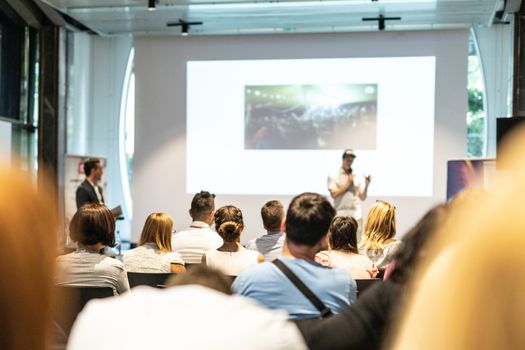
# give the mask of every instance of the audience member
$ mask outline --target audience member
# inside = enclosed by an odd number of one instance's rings
[[[240,243],[240,237],[244,228],[244,224],[241,210],[234,206],[229,205],[219,208],[215,213],[215,226],[219,235],[223,238],[224,242],[222,246],[215,250],[210,250],[206,251],[202,258],[202,263],[222,271],[225,275],[232,276],[236,276],[240,273],[247,267],[264,261],[264,257],[256,251],[245,249]]]
[[[359,298],[356,303],[347,308],[339,314],[326,320],[315,322],[309,320],[297,322],[311,350],[334,349],[354,349],[358,350],[363,349],[375,350],[381,349],[385,339],[390,329],[399,322],[400,315],[398,311],[404,308],[404,297],[408,283],[413,278],[415,269],[428,255],[428,244],[436,237],[436,232],[445,221],[448,214],[448,209],[446,205],[438,205],[425,214],[423,218],[403,237],[403,243],[401,247],[396,253],[393,264],[394,266],[390,278],[369,288]]]
[[[335,211],[327,199],[318,194],[312,193],[304,193],[294,198],[288,208],[285,223],[286,238],[281,261],[308,286],[315,295],[335,314],[354,301],[356,293],[355,281],[342,269],[324,267],[314,261],[315,255],[327,247],[327,235],[330,223],[335,215]],[[321,313],[282,272],[275,264],[268,262],[254,266],[250,266],[238,276],[233,285],[234,292],[254,299],[261,304],[272,309],[282,309],[287,311],[291,317],[296,319],[320,317]]]
[[[113,288],[115,294],[120,294],[130,289],[123,263],[118,260],[100,254],[101,249],[107,246],[115,246],[115,220],[110,210],[102,204],[84,204],[74,215],[69,226],[71,239],[78,244],[78,248],[75,252],[57,257],[57,264],[56,285],[109,287]]]
[[[276,200],[272,200],[267,202],[261,209],[261,215],[264,228],[267,232],[266,234],[256,239],[249,241],[245,248],[259,251],[264,257],[266,261],[272,261],[281,256],[284,243],[284,236],[281,230],[283,219],[284,221],[284,211],[282,203]]]
[[[167,286],[179,286],[196,284],[221,292],[228,295],[232,295],[231,284],[231,279],[218,270],[204,265],[199,265],[188,270],[188,273],[180,274],[170,277],[166,283]]]
[[[172,272],[174,273],[185,272],[184,263],[179,253],[172,252],[171,242],[173,226],[173,220],[170,216],[163,213],[152,213],[147,218],[141,234],[140,242],[138,247],[125,253],[123,260],[126,270],[130,272],[157,273],[167,273]]]
[[[343,268],[355,279],[367,279],[375,277],[378,273],[378,269],[374,265],[372,261],[366,256],[358,254],[357,241],[357,234],[358,223],[353,217],[345,216],[336,216],[332,221],[329,231],[329,236],[330,250],[323,251],[317,254],[315,260],[325,266]]]
[[[197,264],[201,263],[201,259],[205,251],[216,249],[222,245],[223,241],[217,233],[210,229],[210,225],[213,223],[215,206],[214,200],[215,195],[206,191],[202,191],[194,195],[189,213],[193,220],[191,226],[186,230],[177,233],[173,236],[172,243],[172,247],[173,251],[178,252],[182,257],[186,264]]]
[[[47,348],[47,333],[50,327],[53,288],[52,279],[56,249],[57,222],[55,209],[57,204],[40,185],[38,195],[27,176],[18,172],[0,169],[0,216],[2,247],[4,251],[0,255],[0,350],[17,350],[21,349],[42,350]]]
[[[99,299],[90,302],[79,316],[72,332],[68,346],[69,350],[142,349],[159,349],[178,348],[182,349],[237,350],[294,349],[307,350],[300,333],[292,322],[288,321],[286,313],[267,310],[247,299],[218,292],[224,288],[224,276],[215,270],[194,268],[185,274],[179,275],[169,282],[180,286],[158,289],[147,287],[138,287],[118,298]],[[211,289],[197,284],[203,284]]]
[[[399,245],[399,241],[395,240],[396,230],[396,224],[395,215],[396,207],[385,201],[379,200],[371,207],[367,217],[364,229],[364,236],[359,245],[359,252],[364,255],[368,256],[374,263],[377,268],[381,269],[385,269],[392,259]]]
[[[451,204],[453,210],[450,220],[444,225],[429,252],[431,258],[416,273],[421,277],[412,283],[408,297],[409,303],[405,309],[399,331],[391,347],[395,349],[521,349],[525,343],[523,328],[525,312],[525,282],[522,277],[525,273],[525,256],[522,251],[525,244],[525,208],[523,197],[525,190],[525,163],[522,156],[525,146],[525,128],[504,139],[502,156],[498,158],[498,165],[507,171],[496,175],[496,182],[487,188],[489,195],[482,198],[474,193],[475,198],[460,202],[455,199]]]

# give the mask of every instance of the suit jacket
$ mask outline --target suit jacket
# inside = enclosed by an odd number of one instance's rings
[[[77,209],[81,207],[83,204],[90,203],[99,203],[99,201],[94,188],[86,178],[79,186],[76,191],[76,201]],[[102,187],[97,186],[100,194],[101,194],[102,199],[101,203],[104,203],[104,200],[102,192]]]

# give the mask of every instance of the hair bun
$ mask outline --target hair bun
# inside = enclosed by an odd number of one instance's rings
[[[235,233],[240,227],[241,226],[237,223],[233,221],[227,221],[223,223],[222,223],[219,228],[218,230],[221,232],[227,233],[230,234]]]

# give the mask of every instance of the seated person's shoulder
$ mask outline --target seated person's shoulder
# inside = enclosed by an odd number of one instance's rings
[[[104,257],[98,265],[101,269],[107,268],[110,269],[114,268],[122,270],[124,270],[124,264],[120,260],[110,257]]]
[[[274,279],[277,271],[273,269],[275,268],[271,262],[264,262],[248,266],[244,271],[242,271],[237,277],[233,283],[238,285],[248,283],[252,284],[255,283],[263,283],[266,281]]]
[[[248,241],[245,246],[246,249],[253,250],[257,250],[256,241],[258,239],[253,239],[249,241]]]

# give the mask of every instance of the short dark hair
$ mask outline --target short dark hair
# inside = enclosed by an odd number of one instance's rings
[[[85,245],[91,245],[99,243],[99,242],[110,247],[115,246],[115,220],[110,210],[104,205],[96,203],[88,203],[79,208],[72,218],[69,226],[70,236],[73,241]]]
[[[305,192],[293,198],[288,208],[286,218],[286,239],[296,244],[314,246],[328,231],[331,221],[335,215],[335,210],[326,198],[316,193],[311,193]]]
[[[331,249],[335,250],[339,250],[346,251],[358,254],[357,241],[357,233],[358,224],[356,220],[352,217],[348,216],[335,216],[330,225],[329,232],[329,237],[330,245]]]
[[[215,228],[218,234],[222,237],[224,241],[230,242],[234,241],[239,238],[244,224],[243,219],[242,213],[240,209],[232,205],[228,205],[220,208],[216,211],[214,216],[215,224]]]
[[[261,210],[261,215],[264,226],[266,230],[273,231],[280,231],[281,224],[284,217],[284,210],[283,206],[280,202],[276,200],[272,200],[265,203]]]
[[[204,216],[202,215],[207,215],[213,212],[215,208],[215,204],[214,200],[216,195],[206,191],[201,191],[195,195],[192,200],[191,205],[191,216],[194,218],[198,218]]]
[[[100,160],[95,158],[90,158],[84,162],[84,172],[86,176],[90,176],[91,172],[96,169],[99,164],[100,166]]]
[[[200,285],[230,295],[232,294],[231,287],[231,279],[218,270],[204,265],[198,265],[200,266],[195,266],[189,269],[183,274],[178,274],[168,279],[166,283],[169,286],[196,285]]]

